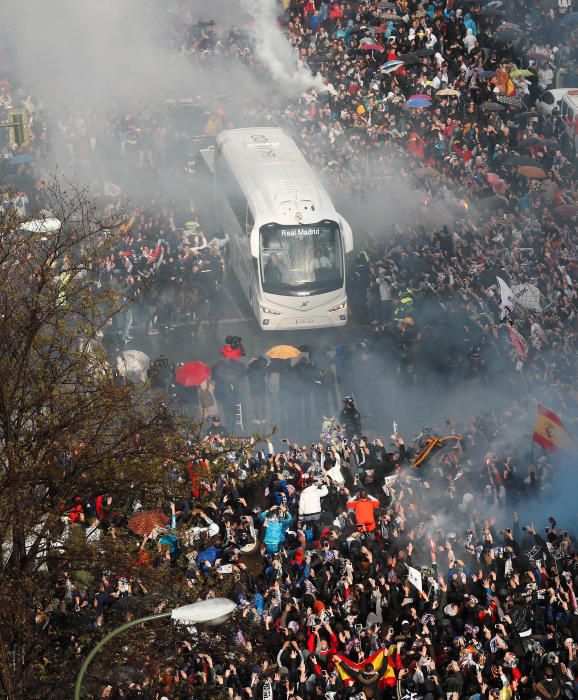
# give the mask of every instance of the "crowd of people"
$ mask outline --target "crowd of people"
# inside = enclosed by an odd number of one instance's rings
[[[544,117],[533,105],[543,90],[572,81],[577,57],[569,0],[554,3],[397,0],[393,2],[287,0],[279,24],[300,58],[325,84],[290,100],[245,103],[233,113],[226,103],[205,114],[204,135],[212,138],[222,127],[275,123],[290,131],[336,196],[345,191],[369,204],[376,193],[403,192],[412,205],[400,220],[382,220],[356,232],[358,245],[347,290],[356,326],[353,341],[342,347],[301,346],[302,358],[294,362],[252,356],[251,339],[228,339],[216,360],[207,390],[193,392],[196,409],[212,408],[204,436],[191,444],[190,462],[178,477],[190,484],[189,495],[166,504],[165,521],[139,537],[128,524],[142,503],[115,504],[105,493],[75,499],[65,516],[67,537],[122,537],[139,547],[138,567],[105,574],[97,583],[67,571],[54,600],[40,602],[36,622],[47,638],[84,627],[104,627],[127,612],[126,599],[148,599],[137,568],[167,568],[169,579],[231,590],[239,609],[231,623],[238,630],[232,650],[203,652],[203,635],[185,630],[172,661],[147,657],[142,674],[100,689],[103,697],[216,697],[307,700],[311,698],[488,699],[578,697],[578,633],[576,520],[572,505],[559,496],[563,462],[531,452],[522,428],[532,421],[528,386],[572,421],[578,414],[576,382],[576,199],[574,143],[559,112]],[[195,319],[216,322],[222,314],[221,288],[227,269],[227,243],[200,227],[194,204],[177,202],[160,185],[168,170],[188,167],[180,139],[149,108],[104,117],[96,112],[61,114],[57,126],[48,106],[41,110],[22,85],[0,82],[1,109],[25,105],[29,111],[34,165],[17,166],[12,182],[25,192],[31,208],[43,200],[36,169],[63,142],[69,163],[85,165],[106,155],[151,178],[151,199],[136,202],[120,248],[100,264],[99,281],[113,286],[132,303],[105,329],[104,340],[112,359],[131,343],[135,325],[153,336]],[[395,404],[428,376],[443,382],[501,383],[520,399],[501,410],[450,419],[442,432],[426,430],[412,440],[365,421],[365,414],[378,416],[387,381],[399,381]],[[235,60],[266,77],[251,31],[214,22],[199,22],[183,5],[168,42],[209,72],[212,61]],[[250,405],[257,428],[278,425],[285,439],[277,449],[270,441],[232,448],[227,434],[238,432],[238,405]],[[163,362],[148,374],[154,390],[176,391],[175,368]],[[501,319],[497,275],[520,291],[512,314]],[[424,454],[435,434],[457,436],[447,446]],[[528,344],[510,344],[514,329]],[[210,460],[227,465],[215,477]],[[323,415],[337,419],[321,429]]]
[[[102,626],[127,614],[126,598],[147,599],[140,582],[147,567],[168,567],[171,576],[186,578],[192,588],[206,578],[215,591],[226,588],[238,604],[233,649],[205,654],[201,630],[185,633],[172,664],[149,656],[144,679],[136,672],[123,692],[129,697],[210,697],[219,690],[235,697],[395,697],[399,698],[480,697],[525,698],[574,697],[576,692],[575,638],[578,609],[575,596],[578,556],[571,533],[575,518],[555,495],[561,466],[544,456],[531,461],[526,447],[517,440],[508,441],[504,423],[528,409],[515,404],[506,415],[475,416],[468,424],[451,426],[462,437],[413,467],[434,433],[421,435],[407,445],[398,434],[391,441],[358,436],[329,436],[311,446],[289,443],[277,453],[269,441],[232,450],[218,426],[192,447],[190,465],[182,474],[191,484],[191,496],[166,504],[164,525],[158,523],[141,538],[131,533],[131,512],[120,513],[110,497],[76,501],[68,515],[70,537],[132,537],[139,548],[137,568],[89,583],[72,573],[63,583],[57,617],[48,608],[38,615],[48,636],[64,614],[72,631],[78,625]],[[563,508],[559,523],[551,516],[539,523],[520,521],[518,509],[529,511],[545,499]],[[216,478],[207,461],[222,453],[228,464]],[[106,692],[123,696],[117,685],[106,685]],[[231,665],[230,653],[239,654]]]

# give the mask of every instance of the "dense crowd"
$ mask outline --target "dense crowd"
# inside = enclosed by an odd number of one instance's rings
[[[517,404],[506,415],[475,416],[470,423],[451,427],[463,437],[416,467],[411,466],[431,435],[423,434],[407,445],[398,435],[390,445],[379,438],[332,436],[309,447],[295,443],[276,453],[269,442],[231,451],[218,425],[191,451],[191,462],[182,477],[191,480],[191,496],[166,504],[165,519],[136,541],[140,549],[136,572],[103,578],[96,586],[71,575],[63,584],[59,609],[72,631],[78,625],[105,625],[125,609],[126,597],[147,597],[139,582],[148,567],[169,567],[172,576],[185,577],[192,587],[206,577],[215,591],[226,586],[238,604],[235,664],[230,664],[225,653],[202,653],[202,635],[180,641],[177,661],[167,665],[152,657],[146,660],[146,680],[134,675],[128,697],[182,697],[210,695],[219,689],[236,697],[362,697],[434,698],[443,697],[575,697],[576,581],[578,557],[565,520],[544,519],[544,524],[521,523],[517,511],[556,493],[559,467],[545,457],[530,462],[525,445],[508,443],[504,421],[525,411]],[[106,495],[93,501],[79,500],[68,513],[70,535],[132,537],[131,524]],[[216,459],[221,449],[228,465],[214,482],[207,459]],[[40,615],[48,635],[53,634],[50,609]]]
[[[385,387],[377,367],[394,367],[402,386],[417,385],[423,375],[536,388],[569,418],[576,418],[576,226],[574,148],[560,114],[542,116],[532,105],[543,90],[573,79],[577,43],[571,25],[563,25],[572,3],[435,1],[427,5],[405,0],[388,3],[285,1],[281,27],[300,57],[328,86],[279,103],[247,103],[231,114],[226,103],[205,114],[204,135],[211,138],[225,125],[276,123],[291,132],[330,187],[368,201],[395,181],[415,204],[407,216],[356,233],[361,244],[350,271],[349,299],[359,327],[352,342],[342,348],[304,347],[299,362],[220,356],[205,390],[177,396],[212,414],[206,436],[191,445],[190,462],[178,476],[190,485],[190,495],[166,504],[164,521],[138,539],[127,523],[143,504],[129,500],[121,507],[104,493],[75,499],[65,519],[65,536],[122,537],[139,547],[138,567],[162,568],[194,588],[202,579],[233,590],[238,606],[234,664],[225,653],[204,654],[199,636],[180,641],[175,661],[147,658],[144,676],[103,688],[103,697],[213,697],[218,690],[233,698],[428,698],[549,698],[578,696],[576,648],[578,564],[573,515],[558,498],[561,463],[530,453],[518,427],[528,424],[533,407],[523,400],[497,411],[448,422],[443,433],[460,437],[412,467],[436,431],[426,431],[410,442],[366,426],[360,412],[372,414]],[[190,320],[216,321],[222,314],[221,284],[227,267],[226,243],[201,227],[193,203],[176,203],[160,182],[174,166],[183,143],[151,109],[103,117],[96,111],[61,113],[58,121],[20,86],[0,82],[1,107],[28,106],[35,166],[19,166],[12,176],[32,206],[43,201],[36,166],[50,159],[52,143],[64,144],[70,164],[83,166],[106,156],[151,175],[151,201],[137,202],[121,247],[101,264],[98,281],[114,286],[133,303],[104,330],[105,345],[113,358],[131,342],[135,324],[153,335]],[[48,638],[127,616],[127,598],[147,599],[138,570],[108,573],[95,583],[68,571],[54,600],[40,602],[36,621]],[[232,58],[264,76],[250,31],[198,21],[184,8],[166,41],[200,67]],[[230,450],[225,433],[236,431],[240,401],[247,403],[258,426],[277,423],[287,438],[281,449],[268,442]],[[501,323],[496,275],[520,291],[510,322],[529,344],[525,351],[511,349],[508,324]],[[155,390],[178,391],[173,368],[163,363],[148,374]],[[547,501],[561,508],[536,523],[517,515]],[[216,478],[210,468],[216,453],[227,465]],[[321,431],[322,415],[339,417]],[[528,68],[530,75],[509,78],[513,70]],[[338,396],[351,394],[347,399],[339,416]],[[439,217],[440,208],[451,214],[446,224]]]

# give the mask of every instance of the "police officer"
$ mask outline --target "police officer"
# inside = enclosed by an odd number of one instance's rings
[[[340,414],[340,422],[344,429],[346,438],[350,441],[352,440],[354,436],[361,436],[361,417],[359,411],[356,409],[354,399],[351,397],[345,397],[343,404],[343,408]]]
[[[396,310],[396,319],[398,320],[410,316],[414,308],[414,301],[413,292],[408,288],[400,291],[398,297],[398,306]]]

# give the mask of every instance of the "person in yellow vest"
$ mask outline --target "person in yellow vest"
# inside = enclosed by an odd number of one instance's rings
[[[398,305],[396,311],[395,316],[398,321],[407,317],[411,317],[414,309],[414,299],[413,292],[408,288],[407,288],[399,292],[398,297]]]

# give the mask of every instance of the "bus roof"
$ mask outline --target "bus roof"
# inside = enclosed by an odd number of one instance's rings
[[[325,219],[336,220],[338,215],[328,194],[295,142],[280,129],[268,127],[256,128],[224,130],[217,136],[217,145],[248,200],[256,219],[259,213],[270,221],[282,224],[313,223]]]

